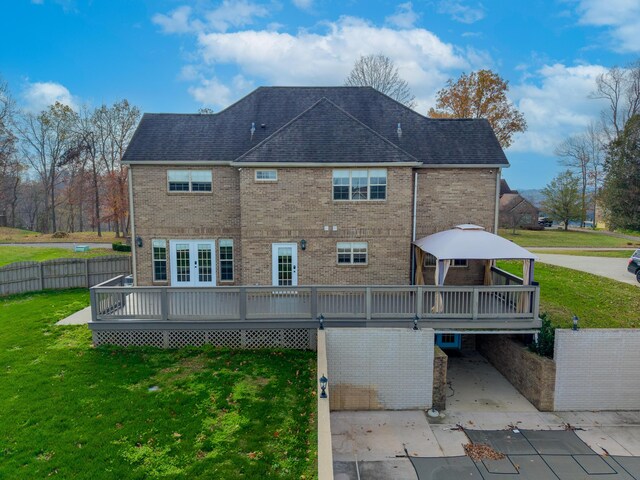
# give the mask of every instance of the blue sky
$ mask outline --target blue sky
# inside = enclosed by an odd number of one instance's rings
[[[524,112],[530,128],[506,151],[512,166],[503,173],[513,188],[542,188],[559,169],[552,151],[565,136],[579,132],[597,117],[603,104],[589,98],[596,76],[612,65],[624,65],[640,57],[640,1],[636,0],[416,0],[412,2],[393,1],[261,0],[186,1],[170,0],[13,0],[4,2],[0,19],[0,74],[8,81],[14,95],[23,108],[37,110],[56,99],[77,106],[94,105],[126,98],[147,112],[193,112],[203,105],[219,110],[261,85],[341,85],[358,56],[381,52],[392,58],[418,98],[418,111],[424,114],[434,102],[434,95],[448,79],[479,68],[491,68],[511,83],[510,98]]]

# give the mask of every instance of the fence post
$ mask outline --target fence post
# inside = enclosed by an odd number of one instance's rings
[[[169,310],[168,295],[167,288],[162,286],[161,291],[161,318],[163,321],[167,321],[169,317]]]
[[[238,298],[239,304],[239,314],[241,322],[246,320],[247,306],[247,296],[246,287],[240,287],[239,292]]]
[[[91,314],[92,322],[96,322],[98,320],[97,315],[97,296],[96,292],[93,288],[91,289],[90,290],[90,296]]]
[[[365,291],[366,293],[365,301],[366,315],[366,321],[370,321],[372,317],[372,292],[370,287],[366,287]]]
[[[89,260],[90,259],[86,258],[84,264],[85,262],[85,270],[86,284],[86,288],[90,288],[91,286],[90,282],[89,265]]]
[[[42,263],[39,263],[39,290],[44,290],[44,271],[43,273],[44,268]]]
[[[473,297],[472,316],[473,320],[477,320],[478,316],[479,302],[479,291],[477,288],[473,288]]]

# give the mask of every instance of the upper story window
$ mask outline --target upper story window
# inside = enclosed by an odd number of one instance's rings
[[[174,192],[212,192],[212,172],[209,170],[169,170],[167,174],[168,180],[169,191]]]
[[[333,200],[350,200],[354,201],[369,200],[385,200],[387,187],[387,173],[386,169],[371,169],[341,170],[333,170]]]
[[[259,182],[276,182],[278,178],[277,175],[277,170],[255,170],[255,180]]]

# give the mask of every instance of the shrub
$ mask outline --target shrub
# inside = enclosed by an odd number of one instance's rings
[[[62,238],[66,238],[70,235],[68,233],[60,231],[58,231],[52,234],[52,238],[57,238],[55,239]]]
[[[115,251],[127,252],[131,252],[131,246],[126,244],[124,244],[121,242],[116,242],[112,243],[112,249]]]
[[[555,330],[547,313],[546,312],[539,315],[542,321],[542,325],[538,334],[537,339],[528,346],[530,350],[539,355],[553,359],[554,352]]]

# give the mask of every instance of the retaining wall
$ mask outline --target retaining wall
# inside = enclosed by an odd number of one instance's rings
[[[426,409],[431,407],[432,403],[434,360],[434,329],[422,329],[417,331],[399,328],[334,328],[326,330],[329,382],[331,386],[330,405],[332,410],[385,410]]]
[[[577,331],[556,329],[555,346],[556,380],[555,391],[555,409],[559,411],[576,410],[640,410],[640,329],[581,329]]]
[[[479,352],[526,398],[540,411],[552,411],[554,407],[554,391],[556,379],[556,366],[553,360],[538,355],[528,350],[524,345],[507,335],[477,335],[477,347]]]

